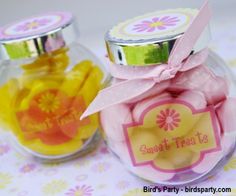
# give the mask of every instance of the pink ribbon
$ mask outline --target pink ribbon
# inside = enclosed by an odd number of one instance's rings
[[[209,50],[205,49],[193,55],[189,55],[198,39],[205,28],[209,22],[211,16],[211,12],[208,1],[205,1],[198,14],[194,19],[188,28],[185,32],[183,36],[177,40],[172,50],[167,64],[157,65],[146,67],[133,67],[118,65],[110,65],[110,70],[111,74],[114,78],[121,79],[122,81],[100,91],[97,96],[80,118],[82,119],[92,114],[100,111],[110,106],[125,102],[138,96],[144,93],[152,88],[155,84],[168,79],[175,77],[176,73],[180,71],[186,71],[193,68],[198,66],[204,63],[208,55],[208,51]]]

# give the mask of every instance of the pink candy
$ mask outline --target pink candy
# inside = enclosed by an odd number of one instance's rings
[[[101,110],[100,117],[101,124],[108,138],[109,138],[115,141],[124,141],[125,139],[123,131],[123,124],[130,123],[132,122],[132,118],[131,113],[129,107],[124,104],[119,104],[107,108],[102,111]]]
[[[188,91],[186,91],[181,94],[177,99],[177,100],[181,100],[186,102],[193,106],[195,110],[200,109],[202,109],[206,107],[207,103],[205,99],[204,94],[199,91],[192,90],[192,91],[190,90]]]
[[[235,144],[236,141],[235,136],[232,136],[226,134],[231,132],[236,131],[236,99],[232,98],[229,98],[223,102],[219,107],[217,110],[217,114],[219,122],[224,132],[224,133],[221,138],[221,150],[216,152],[211,153],[206,155],[200,163],[192,169],[194,172],[199,173],[204,173],[212,169],[222,157],[230,152]]]
[[[221,78],[223,77],[215,76],[217,77],[212,78],[212,80],[207,82],[206,83],[204,86],[204,93],[208,102],[208,104],[216,104],[224,100],[228,94],[228,85],[225,79]]]
[[[164,172],[156,169],[149,165],[133,167],[127,145],[125,141],[123,126],[125,124],[133,122],[140,122],[140,117],[147,108],[156,103],[166,100],[179,100],[185,102],[190,105],[196,110],[200,110],[205,108],[209,105],[213,105],[218,107],[216,113],[221,127],[225,133],[236,131],[236,99],[230,98],[226,99],[228,94],[228,84],[224,78],[215,75],[205,66],[203,65],[185,72],[178,73],[175,78],[157,84],[147,92],[123,104],[119,104],[108,108],[104,110],[100,113],[100,118],[102,126],[108,138],[108,144],[115,153],[119,156],[122,161],[131,167],[131,169],[134,173],[142,178],[155,182],[167,181],[172,179],[175,175],[175,172]],[[235,137],[231,137],[223,135],[221,139],[222,149],[218,151],[206,154],[199,163],[191,168],[193,172],[200,174],[206,173],[212,169],[225,154],[229,153],[235,143]],[[161,163],[162,162],[174,170],[176,166],[171,159],[160,157],[156,157],[152,160]],[[195,152],[188,148],[190,154],[186,160],[186,161],[194,163],[199,155],[197,151]],[[155,128],[156,124],[150,123],[146,123],[145,128],[150,129]],[[193,125],[189,124],[189,131],[191,131],[198,121],[198,119]],[[182,161],[182,157],[178,157],[177,161]],[[182,113],[182,118],[187,118],[187,116]],[[143,138],[141,134],[141,141],[143,142]]]
[[[157,95],[161,93],[168,88],[170,84],[170,80],[165,80],[167,81],[164,81],[160,83],[158,83],[153,87],[149,90],[143,94],[133,99],[128,101],[127,103],[135,103],[139,101],[143,101],[142,100],[152,96]]]
[[[213,76],[211,72],[204,66],[198,66],[198,67],[185,72],[181,72],[176,75],[174,79],[173,77],[170,88],[176,91],[183,90],[187,90],[187,89],[191,90],[196,89],[203,88],[203,85],[207,82],[205,81],[211,80],[211,79]]]
[[[134,108],[132,114],[133,114],[133,118],[135,122],[138,122],[141,115],[145,109],[146,109],[153,104],[157,103],[157,102],[165,100],[172,99],[171,95],[170,94],[166,92],[167,93],[163,93],[154,97],[146,99],[137,103]]]
[[[228,94],[228,86],[227,82],[224,78],[216,76],[205,66],[203,65],[196,68],[190,70],[186,72],[182,72],[176,75],[176,76],[172,81],[171,85],[169,89],[172,91],[176,91],[177,92],[185,90],[197,90],[202,92],[205,96],[208,104],[214,104],[214,105],[225,99]]]

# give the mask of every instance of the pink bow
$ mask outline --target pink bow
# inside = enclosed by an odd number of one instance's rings
[[[97,96],[86,110],[81,117],[81,119],[92,114],[100,111],[110,106],[121,103],[125,102],[138,96],[146,92],[152,88],[155,84],[168,79],[175,77],[176,73],[180,71],[186,71],[200,65],[204,63],[208,55],[207,48],[193,55],[189,55],[198,39],[210,20],[211,14],[208,1],[205,1],[204,5],[203,5],[198,14],[192,22],[182,37],[177,40],[171,52],[170,56],[168,60],[168,64],[164,64],[155,66],[143,67],[133,67],[118,65],[110,65],[110,70],[111,74],[114,78],[121,79],[122,81],[100,91]]]

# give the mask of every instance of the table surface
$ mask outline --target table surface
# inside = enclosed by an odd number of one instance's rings
[[[98,149],[85,157],[64,163],[58,164],[43,164],[26,157],[15,151],[13,147],[2,137],[0,135],[0,195],[3,196],[13,195],[20,196],[24,196],[28,195],[33,196],[51,195],[88,196],[92,195],[97,196],[146,196],[157,195],[154,193],[148,193],[146,194],[142,192],[142,187],[149,184],[147,182],[143,181],[129,173],[121,164],[107,149],[103,142],[99,145]],[[234,72],[236,72],[236,27],[226,24],[222,24],[224,28],[217,29],[214,33],[213,40],[211,47],[213,49],[228,63]],[[230,194],[217,194],[220,195],[236,195],[236,152],[228,163],[217,175],[209,177],[205,182],[198,184],[199,187],[230,187],[234,191]],[[172,193],[164,193],[160,195],[176,195]],[[97,51],[98,56],[102,54],[102,52]]]

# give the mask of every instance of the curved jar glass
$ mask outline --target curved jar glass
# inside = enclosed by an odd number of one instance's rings
[[[236,124],[230,120],[229,116],[235,115],[234,107],[236,88],[229,70],[223,61],[211,51],[206,64],[185,72],[179,74],[173,79],[164,81],[155,85],[152,89],[136,98],[125,103],[114,105],[100,112],[100,116],[102,129],[104,130],[106,141],[111,150],[132,173],[146,180],[161,184],[170,185],[180,185],[193,183],[203,180],[216,171],[227,162],[232,155],[236,144],[236,140],[235,136],[229,133],[236,131]]]
[[[206,61],[199,62],[199,55],[205,54],[209,38],[209,28],[202,29],[201,34],[189,53],[189,58],[185,61],[186,57],[181,60],[186,66],[182,69],[175,70],[175,66],[168,62],[171,52],[175,52],[174,57],[178,61],[184,51],[172,51],[180,42],[176,41],[186,33],[188,39],[192,31],[186,31],[195,24],[193,20],[198,19],[197,15],[200,11],[193,9],[175,9],[173,10],[165,10],[151,13],[128,20],[117,25],[110,29],[106,35],[107,50],[111,61],[111,68],[113,76],[112,84],[122,83],[111,88],[114,92],[115,99],[112,103],[120,103],[103,109],[100,113],[100,120],[107,144],[112,151],[132,173],[146,180],[165,185],[181,185],[195,183],[205,178],[217,170],[220,166],[224,165],[231,156],[235,147],[235,139],[236,123],[234,119],[236,108],[236,88],[229,69],[221,59],[211,51],[207,57]],[[136,94],[140,91],[144,93],[125,99],[125,96],[119,96],[119,89],[121,94],[125,94],[130,97],[130,91]],[[100,95],[98,106],[102,102]],[[148,90],[149,80],[152,85]],[[138,79],[136,85],[133,78]],[[176,68],[183,68],[181,64]],[[204,9],[207,9],[206,3]]]
[[[67,42],[66,34],[60,37],[60,40],[50,45],[51,38],[53,39],[69,29],[60,26],[60,29],[53,34],[43,35],[39,35],[36,39],[31,37],[26,37],[24,41],[20,40],[28,49],[20,48],[16,53],[16,48],[8,43],[4,47],[7,54],[0,64],[0,121],[3,128],[10,130],[17,145],[23,147],[28,153],[45,161],[56,160],[62,160],[83,154],[95,148],[99,138],[98,129],[98,115],[96,114],[82,120],[80,120],[80,116],[97,94],[102,87],[105,77],[105,73],[100,62],[88,49],[74,41]],[[47,40],[43,47],[38,49],[39,54],[30,53],[26,55],[26,52],[35,47],[40,46],[40,40]],[[33,40],[36,44],[28,43]],[[31,56],[28,59],[25,55]],[[71,19],[66,22],[70,23]]]

